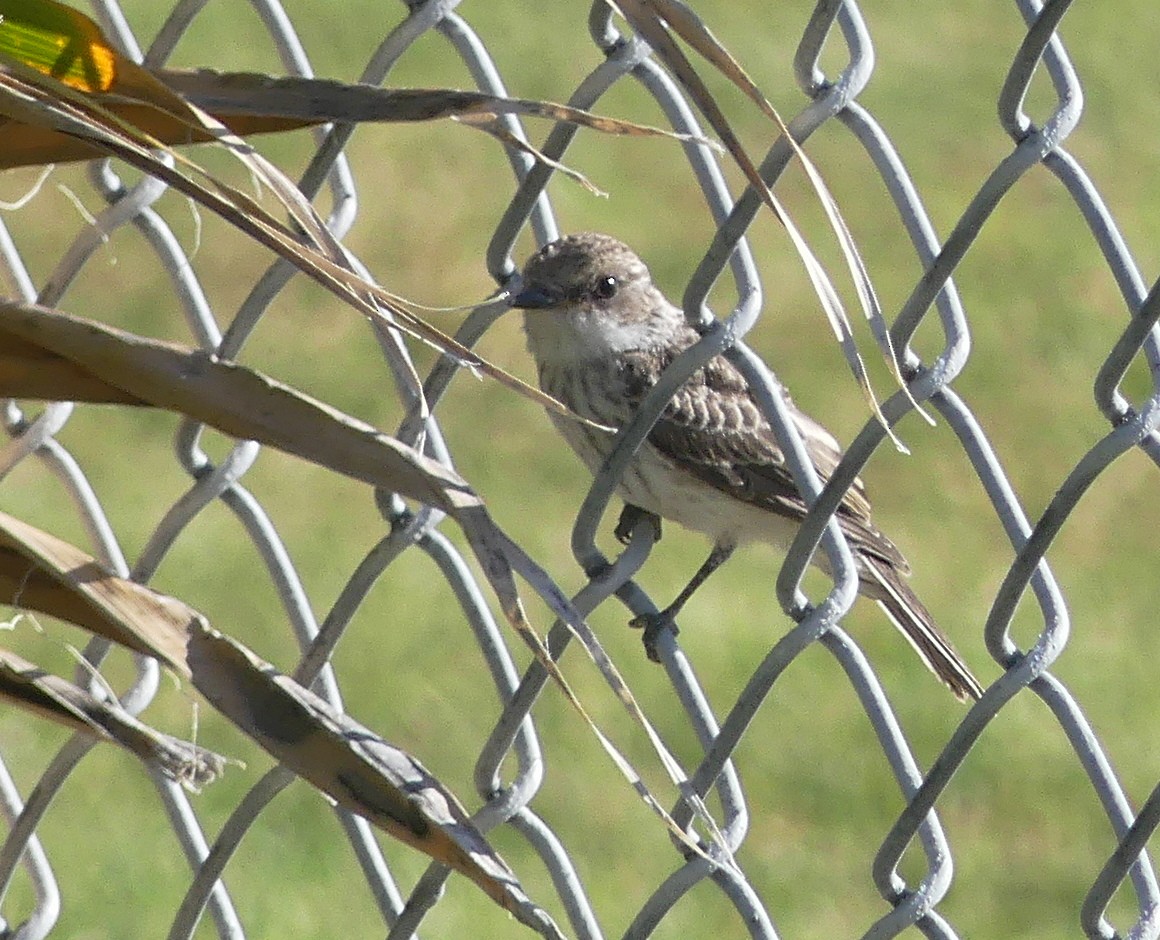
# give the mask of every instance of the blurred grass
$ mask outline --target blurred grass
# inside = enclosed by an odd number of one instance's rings
[[[973,327],[973,356],[955,387],[976,410],[1033,519],[1080,455],[1107,430],[1091,402],[1091,381],[1126,320],[1114,286],[1076,209],[1048,171],[1036,169],[1002,203],[955,276]],[[868,876],[873,853],[903,805],[869,727],[834,660],[812,648],[780,680],[737,755],[753,819],[740,859],[785,936],[857,936],[886,911]],[[955,851],[956,881],[941,910],[964,936],[1046,938],[1076,931],[1079,903],[1114,842],[1071,750],[1043,705],[1025,694],[1000,714],[939,805]],[[1153,466],[1131,454],[1096,483],[1049,554],[1070,603],[1074,633],[1056,671],[1080,697],[1136,802],[1157,780],[1154,749],[1142,746],[1160,703],[1152,665],[1156,660]],[[865,8],[879,63],[862,101],[892,134],[942,236],[1010,145],[995,119],[995,99],[1023,27],[1014,9],[879,5]],[[500,148],[479,133],[445,124],[361,128],[349,149],[360,194],[360,218],[346,242],[389,289],[434,306],[471,304],[492,292],[482,252],[513,187]],[[351,713],[421,759],[472,806],[471,765],[498,711],[472,640],[433,564],[413,552],[387,570],[334,657]],[[60,937],[163,936],[189,876],[147,780],[124,755],[99,747],[80,765],[40,829],[65,891]],[[1012,553],[950,431],[909,419],[900,427],[912,458],[882,448],[865,473],[881,522],[913,560],[916,587],[984,680],[994,679],[980,629]],[[1109,17],[1087,5],[1068,12],[1063,33],[1089,98],[1081,128],[1067,141],[1103,191],[1148,280],[1155,270],[1160,221],[1154,186],[1160,87],[1140,80],[1155,59],[1157,39],[1137,25],[1152,9],[1134,0]],[[568,530],[589,479],[534,406],[495,385],[460,375],[440,415],[460,471],[482,492],[499,522],[570,591],[583,582],[568,550]],[[539,810],[568,845],[610,937],[618,935],[675,862],[666,838],[556,694],[536,706],[549,760]],[[300,782],[276,799],[228,867],[228,882],[251,936],[375,936],[383,931],[325,803]],[[581,135],[565,159],[612,195],[603,201],[562,180],[550,190],[564,230],[604,229],[633,243],[674,298],[706,245],[712,225],[675,144]],[[316,287],[297,281],[274,303],[241,358],[389,431],[401,415],[367,327]],[[243,481],[270,511],[321,619],[359,557],[384,533],[364,489],[267,450]],[[768,304],[751,339],[808,410],[848,441],[867,416],[786,238],[767,215],[753,228]],[[285,669],[297,650],[259,557],[231,512],[218,504],[202,514],[162,564],[154,584],[181,597]],[[187,482],[170,457],[175,419],[154,413],[80,408],[60,436],[93,483],[131,561]],[[690,604],[681,637],[719,714],[726,712],[769,644],[789,626],[771,592],[779,556],[756,548],[740,554]],[[514,4],[464,3],[460,10],[490,44],[513,94],[562,100],[600,57],[585,41],[583,6],[546,4],[533,16]],[[849,221],[888,313],[904,302],[919,269],[875,173],[844,131],[827,125],[808,146]],[[64,308],[154,336],[189,339],[165,277],[135,231],[119,230],[65,296]],[[880,672],[921,763],[928,766],[963,714],[868,604],[849,624]],[[789,68],[809,5],[699,4],[700,13],[787,117],[801,105]],[[402,7],[360,0],[337,7],[304,0],[286,4],[319,74],[351,80]],[[178,49],[174,65],[280,71],[251,8],[236,2],[208,7]],[[604,608],[591,618],[654,722],[688,765],[697,747],[657,669],[646,663],[620,609]],[[223,318],[235,310],[270,259],[208,216],[193,263]],[[5,220],[39,281],[82,222],[53,185]],[[211,837],[270,761],[202,708],[198,740],[248,762],[194,800]],[[1,508],[86,545],[59,483],[26,464],[0,488]],[[458,878],[426,925],[429,936],[516,935],[520,929]],[[64,736],[8,712],[0,716],[5,759],[26,793]],[[652,781],[660,782],[648,749],[575,652],[567,662],[588,707]],[[703,886],[663,922],[658,937],[746,934],[716,890]],[[427,36],[397,66],[392,85],[469,87],[471,81],[440,38]],[[706,546],[672,526],[641,580],[662,601],[681,586]],[[778,190],[834,273],[842,270],[811,193],[793,170]],[[745,143],[760,156],[775,132],[732,89],[712,79]],[[21,626],[15,637],[43,665],[68,671],[70,628],[46,622],[47,639]],[[480,349],[500,365],[532,375],[514,317],[486,336]],[[549,878],[511,831],[493,837],[536,899],[551,898]],[[191,698],[166,684],[147,717],[176,734],[190,733]],[[660,115],[635,87],[618,87],[596,110],[658,124]],[[306,134],[256,142],[294,177],[308,158]],[[184,201],[168,195],[157,206],[190,248],[196,231]],[[167,6],[134,0],[124,6],[146,42]],[[405,891],[424,868],[416,853],[385,846]],[[1042,626],[1031,602],[1023,603],[1014,630],[1025,645]],[[28,885],[19,875],[5,912],[11,920],[27,909]],[[77,167],[54,175],[97,208]],[[1027,107],[1041,120],[1050,101],[1042,74]],[[925,327],[916,344],[927,357],[937,350],[938,333]],[[13,199],[31,175],[10,174],[0,196]],[[204,447],[220,458],[229,444],[208,434]],[[1127,388],[1143,395],[1147,376],[1138,369]],[[228,165],[202,148],[195,155],[217,168]],[[430,314],[451,329],[461,314]],[[128,681],[128,663],[115,663],[114,679]]]

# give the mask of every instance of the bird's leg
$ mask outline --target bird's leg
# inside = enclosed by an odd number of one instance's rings
[[[717,542],[708,557],[695,573],[690,581],[669,606],[656,614],[642,614],[630,621],[630,627],[644,629],[643,642],[649,659],[659,663],[659,656],[656,645],[660,632],[667,627],[675,634],[679,631],[674,620],[684,606],[699,587],[705,582],[712,573],[731,557],[736,547],[733,542]]]
[[[614,534],[620,543],[626,545],[630,542],[633,530],[640,521],[648,521],[653,528],[654,543],[662,538],[662,525],[661,518],[656,514],[635,505],[626,503],[622,511],[615,529]]]
[[[638,524],[643,522],[651,526],[654,543],[660,540],[662,532],[661,518],[656,514],[635,505],[626,503],[623,508],[614,531],[615,536],[620,543],[627,546],[631,540],[633,531]],[[612,562],[606,562],[586,572],[589,577],[595,579],[607,574],[613,567]]]

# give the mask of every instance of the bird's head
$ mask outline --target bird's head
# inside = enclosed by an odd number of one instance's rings
[[[569,235],[545,245],[529,259],[523,271],[521,289],[510,300],[511,306],[525,310],[524,322],[530,350],[538,361],[556,358],[581,359],[599,358],[627,350],[646,349],[664,342],[683,322],[683,315],[654,287],[647,266],[631,249],[615,238],[595,232]]]

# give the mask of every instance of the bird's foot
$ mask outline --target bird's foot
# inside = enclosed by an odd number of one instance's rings
[[[666,610],[655,613],[647,613],[639,615],[629,622],[629,626],[634,629],[641,629],[643,633],[642,640],[648,659],[657,663],[661,661],[658,648],[658,641],[663,633],[668,630],[674,637],[680,632],[671,613]]]
[[[662,536],[662,522],[659,516],[640,507],[630,504],[626,504],[622,511],[614,532],[616,538],[621,544],[626,545],[630,542],[633,530],[639,522],[647,522],[652,528],[654,542],[660,540]]]

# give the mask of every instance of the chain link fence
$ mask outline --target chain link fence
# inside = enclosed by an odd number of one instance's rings
[[[621,856],[612,866],[632,867],[633,845],[592,846],[569,820],[551,820],[537,808],[545,774],[583,777],[573,757],[541,732],[532,710],[547,680],[541,666],[521,668],[471,569],[436,513],[381,492],[375,500],[389,531],[351,570],[323,620],[267,509],[247,482],[260,448],[234,441],[217,456],[195,423],[180,425],[175,453],[189,486],[163,508],[131,559],[80,459],[63,442],[78,410],[66,402],[33,409],[7,402],[0,468],[8,487],[42,473],[57,480],[100,561],[122,576],[148,583],[173,550],[188,541],[212,554],[197,520],[224,503],[260,556],[287,621],[302,648],[332,650],[378,580],[409,553],[424,553],[450,589],[504,705],[476,759],[477,823],[512,855],[538,858],[555,899],[530,891],[575,937],[650,936],[673,910],[719,903],[697,887],[709,884],[732,908],[733,935],[774,938],[788,896],[749,872],[746,854],[778,808],[747,801],[733,760],[752,721],[792,663],[818,641],[837,659],[859,701],[905,804],[873,855],[872,882],[882,899],[877,920],[860,928],[867,937],[893,937],[913,926],[929,938],[959,935],[938,907],[952,887],[955,850],[940,821],[941,798],[973,746],[1020,692],[1038,697],[1066,738],[1115,836],[1092,862],[1078,924],[1087,937],[1160,937],[1160,891],[1145,845],[1160,820],[1160,783],[1137,813],[1074,694],[1047,671],[1069,642],[1070,614],[1045,553],[1085,493],[1117,457],[1135,448],[1160,463],[1160,346],[1155,325],[1160,310],[1104,201],[1066,144],[1084,109],[1079,79],[1057,30],[1070,2],[1017,4],[1027,27],[998,95],[998,119],[1012,142],[942,240],[887,131],[858,100],[874,72],[873,36],[857,3],[824,0],[807,11],[792,73],[806,100],[789,125],[799,142],[837,122],[877,171],[923,271],[890,324],[915,399],[933,409],[952,431],[992,506],[1014,555],[979,632],[1001,673],[932,753],[920,759],[868,660],[840,624],[852,600],[842,584],[808,604],[797,586],[812,545],[841,552],[824,523],[886,436],[880,423],[868,420],[824,490],[810,469],[779,389],[763,384],[760,395],[803,492],[819,499],[777,582],[777,597],[799,620],[770,647],[737,696],[716,714],[689,661],[674,642],[663,647],[664,672],[703,751],[689,769],[691,791],[714,798],[721,838],[739,866],[673,852],[669,876],[646,890],[629,923],[614,928],[606,909],[617,889],[590,874],[603,863],[583,853]],[[956,380],[971,359],[971,324],[951,277],[1006,195],[1040,166],[1049,170],[1077,206],[1122,296],[1125,326],[1096,373],[1095,401],[1109,427],[1078,461],[1033,523]],[[291,264],[275,262],[251,284],[238,305],[214,301],[223,272],[205,271],[154,205],[166,191],[159,182],[124,177],[115,164],[93,163],[87,179],[106,204],[69,244],[52,246],[53,262],[22,256],[36,219],[14,212],[0,230],[0,254],[9,295],[27,301],[58,305],[82,272],[114,284],[116,268],[93,270],[100,247],[120,227],[133,225],[154,252],[197,343],[225,358],[235,357],[295,275]],[[68,864],[41,845],[37,831],[55,814],[82,839],[86,818],[57,796],[93,746],[79,736],[66,742],[41,769],[0,767],[0,799],[10,828],[0,855],[0,877],[8,887],[22,868],[28,891],[9,893],[2,909],[7,935],[32,939],[51,934],[65,905],[85,905],[53,871]],[[232,812],[214,835],[199,817],[199,802],[160,774],[153,780],[169,827],[193,871],[168,935],[261,936],[261,918],[231,893],[229,865],[258,833],[270,803],[295,777],[276,765],[234,798]],[[751,188],[734,195],[717,153],[700,142],[682,145],[717,229],[683,295],[684,309],[699,312],[726,268],[740,301],[704,349],[703,362],[755,325],[767,305],[746,235],[762,205]],[[697,137],[705,130],[679,86],[606,4],[597,2],[586,25],[603,60],[576,85],[568,104],[596,111],[615,86],[632,82],[654,99],[673,129]],[[345,889],[370,895],[390,938],[435,932],[448,871],[437,865],[412,878],[413,861],[393,862],[363,818],[336,811],[366,883]],[[492,53],[455,0],[412,0],[369,58],[359,80],[378,85],[431,33],[460,59],[480,91],[508,93]],[[614,595],[636,614],[657,609],[633,578],[650,550],[637,540],[612,560],[595,543],[614,487],[615,459],[594,484],[573,531],[573,554],[591,578],[574,599],[585,616]],[[540,245],[561,233],[545,191],[553,169],[513,151],[514,196],[494,227],[485,262],[497,285],[507,285],[518,266],[517,239],[528,226]],[[299,186],[313,200],[325,189],[331,229],[342,239],[358,219],[359,204],[382,197],[373,186],[358,192],[347,152],[353,128],[333,127],[320,134]],[[161,66],[194,23],[232,13],[223,3],[177,2],[152,40],[142,37],[114,0],[92,4],[102,28],[132,57]],[[310,76],[309,43],[277,0],[252,0],[271,44],[289,73]],[[424,385],[435,417],[425,428],[425,451],[450,464],[454,450],[438,419],[456,367],[436,361]],[[157,664],[142,657],[120,699],[133,714],[146,710],[161,686]],[[413,349],[382,327],[377,336],[405,412]],[[1032,642],[1021,648],[1009,633],[1017,604],[1029,586],[1041,621]],[[506,309],[502,301],[476,308],[463,322],[456,338],[473,347]],[[329,702],[341,708],[341,672],[323,659],[308,679]],[[1024,103],[1038,68],[1050,78],[1051,103],[1032,121]],[[551,159],[567,160],[577,128],[558,124],[540,148]],[[760,172],[772,185],[792,161],[792,149],[780,140],[765,155]],[[664,401],[657,397],[623,437],[622,456],[641,440]],[[1132,399],[1122,388],[1124,375],[1143,356],[1152,386]],[[942,339],[935,355],[920,359],[910,344],[919,326]],[[893,422],[913,408],[900,392],[883,404]],[[559,624],[549,633],[549,647],[561,653],[569,635]],[[98,667],[108,650],[95,643],[85,656]],[[683,802],[673,809],[678,823],[690,824],[692,812]],[[525,137],[517,118],[501,118],[510,134]],[[1010,839],[999,820],[984,838]],[[414,444],[419,432],[405,422],[399,436]],[[107,880],[119,877],[116,857],[105,860]],[[697,366],[691,362],[667,384],[671,389]],[[174,841],[157,835],[158,851],[176,851]],[[632,802],[627,786],[604,799]],[[1012,935],[1010,925],[995,923],[991,935]],[[742,345],[735,354],[743,368],[751,355]],[[823,906],[843,903],[837,888]],[[712,24],[713,4],[697,10]],[[483,682],[482,672],[453,681]]]

